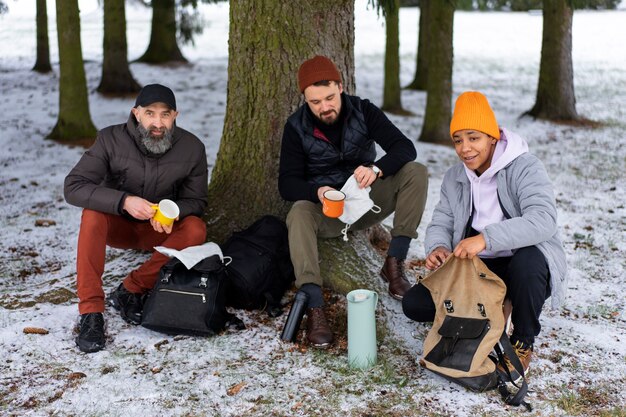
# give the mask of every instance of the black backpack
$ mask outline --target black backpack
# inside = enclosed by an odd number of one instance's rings
[[[278,218],[268,215],[259,219],[246,229],[242,231],[234,233],[223,246],[224,257],[231,257],[232,261],[226,266],[228,277],[226,288],[226,299],[227,305],[237,308],[266,310],[272,317],[282,314],[281,298],[295,279],[293,267],[290,259],[286,224]]]
[[[157,331],[173,334],[212,335],[223,330],[229,322],[236,318],[227,311],[225,305],[225,268],[219,255],[213,255],[201,261],[188,270],[182,262],[174,257],[162,267],[159,277],[144,306],[142,321],[142,326]]]

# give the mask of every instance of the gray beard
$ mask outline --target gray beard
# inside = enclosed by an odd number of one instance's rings
[[[141,136],[141,141],[142,143],[150,153],[159,155],[164,153],[168,151],[172,146],[172,130],[165,128],[165,131],[162,137],[155,137],[150,134],[150,132],[139,123],[136,125]]]

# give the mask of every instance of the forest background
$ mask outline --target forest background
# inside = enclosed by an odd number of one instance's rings
[[[84,150],[67,142],[86,143],[89,133],[47,140],[63,116],[63,70],[59,64],[53,1],[48,4],[51,72],[30,72],[37,56],[34,1],[18,0],[0,19],[0,91],[3,99],[0,140],[0,215],[6,219],[0,256],[0,342],[2,377],[0,407],[7,414],[269,415],[491,415],[505,412],[496,393],[477,395],[465,391],[421,370],[415,363],[428,325],[416,325],[403,317],[398,305],[382,293],[379,311],[380,363],[368,373],[348,369],[345,356],[344,282],[381,289],[374,273],[381,261],[362,235],[349,248],[328,246],[327,264],[333,265],[336,251],[358,254],[365,264],[354,264],[339,276],[329,300],[337,305],[333,325],[340,341],[331,352],[308,352],[305,345],[283,344],[276,338],[283,321],[255,312],[239,312],[249,329],[209,339],[169,338],[147,330],[129,327],[108,311],[108,350],[87,357],[76,352],[72,331],[76,317],[74,250],[81,211],[62,202],[62,180]],[[454,43],[448,87],[440,80],[443,92],[401,90],[402,110],[391,109],[390,118],[417,144],[419,161],[430,167],[430,187],[428,208],[410,252],[414,275],[423,274],[423,233],[437,199],[442,174],[457,159],[451,148],[423,141],[442,142],[435,134],[423,136],[429,97],[447,95],[443,107],[465,89],[485,91],[501,124],[526,135],[532,151],[544,161],[555,184],[562,233],[570,266],[569,294],[564,310],[544,310],[543,329],[531,380],[531,399],[538,415],[624,415],[624,400],[620,394],[625,372],[623,277],[625,221],[623,176],[624,96],[626,88],[623,11],[575,11],[571,23],[575,115],[557,123],[519,116],[536,105],[541,61],[543,19],[540,12],[468,12],[447,8],[441,16],[453,16],[448,34]],[[224,218],[223,231],[243,226],[261,212],[283,212],[271,175],[284,119],[300,102],[294,75],[301,60],[321,51],[335,58],[346,75],[348,89],[384,107],[388,82],[384,76],[389,23],[364,1],[319,3],[320,9],[301,8],[285,27],[275,23],[294,5],[244,1],[201,6],[203,34],[195,33],[193,46],[175,43],[187,63],[146,64],[132,61],[128,68],[139,85],[160,81],[173,87],[181,104],[180,125],[199,135],[207,147],[214,196],[233,187],[223,177],[237,181],[237,172],[254,172],[250,188],[233,193],[233,214],[243,203],[258,207],[236,220],[214,213],[208,219]],[[67,112],[91,123],[89,131],[126,120],[133,94],[119,98],[97,92],[103,81],[103,8],[94,1],[82,1],[80,14],[82,51],[84,74],[83,97],[69,101],[84,108]],[[399,8],[398,78],[402,87],[415,81],[420,8]],[[127,54],[131,60],[147,55],[152,35],[150,10],[131,2],[126,7]],[[105,287],[110,290],[145,254],[109,251]],[[283,46],[285,36],[259,38],[246,24],[288,31],[294,39],[305,39],[302,45]],[[295,48],[283,60],[257,51],[277,42],[285,48]],[[25,326],[45,327],[50,333],[43,336],[22,333]],[[229,166],[229,153],[242,156],[250,166]],[[338,19],[311,20],[323,8]],[[250,41],[260,42],[251,58],[244,56]],[[252,118],[233,117],[243,108]],[[336,31],[338,40],[318,36]],[[73,74],[70,85],[80,87]],[[241,56],[254,61],[231,61]],[[267,112],[277,113],[268,123]],[[263,26],[253,19],[268,19]]]

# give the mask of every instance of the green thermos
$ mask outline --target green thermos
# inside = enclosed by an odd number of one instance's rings
[[[375,365],[377,361],[376,325],[375,312],[378,299],[378,294],[373,291],[362,289],[354,290],[347,294],[348,310],[348,357],[349,365],[354,368],[367,369]]]

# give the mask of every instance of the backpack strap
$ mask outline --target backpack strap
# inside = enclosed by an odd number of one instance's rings
[[[515,394],[511,393],[506,386],[506,381],[498,374],[498,389],[505,403],[508,405],[516,406],[523,405],[528,412],[532,411],[532,406],[524,400],[528,390],[528,386],[524,374],[523,367],[509,340],[505,330],[500,338],[499,343],[495,345],[495,349],[498,356],[498,360],[502,366],[506,371],[509,380],[518,390]],[[506,354],[514,368],[522,378],[521,386],[515,384],[504,359],[504,354]],[[500,344],[505,353],[500,348]]]

